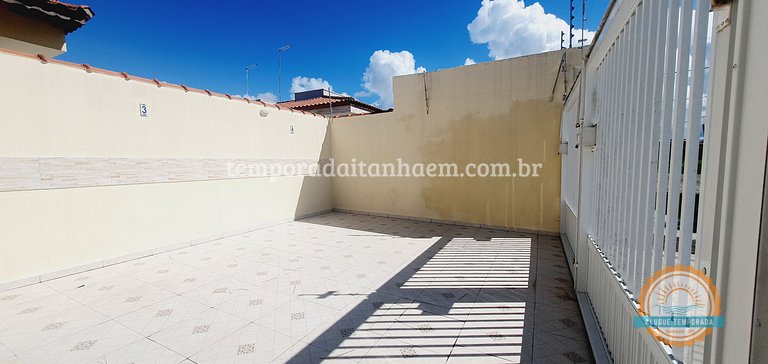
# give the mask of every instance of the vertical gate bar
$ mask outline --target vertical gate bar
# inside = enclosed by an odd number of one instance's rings
[[[602,221],[603,225],[602,228],[604,236],[603,241],[609,249],[606,251],[612,251],[613,246],[608,227],[611,207],[611,194],[612,186],[610,183],[610,179],[613,136],[616,126],[616,122],[612,115],[613,106],[612,91],[615,84],[616,65],[618,54],[615,42],[609,51],[607,60],[608,66],[607,73],[607,77],[604,94],[605,116],[606,121],[605,125],[607,128],[604,133],[607,137],[607,141],[604,147],[603,162],[606,167],[603,174],[602,183],[606,185],[604,200],[604,207]]]
[[[603,178],[603,182],[606,187],[604,202],[605,206],[602,219],[603,241],[607,249],[605,250],[612,253],[613,245],[609,229],[609,220],[611,212],[611,192],[612,188],[611,181],[611,152],[613,140],[613,131],[615,128],[615,120],[612,116],[612,112],[613,108],[611,91],[615,81],[615,63],[618,56],[618,51],[617,46],[614,42],[606,58],[609,67],[606,88],[604,93],[605,95],[606,121],[605,125],[607,128],[604,134],[606,135],[606,142],[602,149],[606,150],[603,159],[606,166]]]
[[[610,122],[609,117],[609,107],[607,91],[610,85],[610,81],[612,70],[613,48],[608,51],[600,69],[600,75],[601,83],[597,90],[598,94],[599,110],[600,114],[599,129],[603,131],[598,133],[598,137],[600,141],[598,145],[598,154],[599,158],[600,174],[597,181],[600,185],[599,208],[598,212],[599,216],[597,220],[599,241],[607,241],[607,235],[605,232],[605,222],[607,206],[607,195],[609,186],[606,184],[608,168],[607,153],[610,131],[613,126]]]
[[[680,240],[681,250],[681,265],[691,265],[693,222],[697,187],[698,160],[704,86],[705,64],[709,15],[709,5],[707,1],[697,0],[693,41],[693,50],[691,83],[690,108],[687,125],[688,129],[684,168],[683,195],[681,211],[681,236]]]
[[[644,73],[643,96],[641,104],[640,120],[643,130],[641,142],[641,150],[638,157],[639,163],[636,174],[637,179],[640,185],[636,193],[638,197],[636,219],[634,223],[635,229],[635,237],[637,246],[636,263],[634,273],[634,280],[636,284],[634,291],[638,293],[643,280],[645,262],[651,258],[646,241],[645,226],[647,203],[649,193],[648,184],[650,152],[652,145],[654,123],[652,117],[652,102],[655,78],[657,49],[659,42],[658,37],[660,33],[659,28],[661,3],[656,0],[650,0],[649,5],[649,14],[650,20],[648,29],[647,52],[645,59],[646,66]]]
[[[633,72],[638,68],[638,42],[641,25],[639,13],[644,7],[641,2],[630,21],[631,35],[629,43],[631,55],[629,65],[625,70],[629,76],[627,84],[624,85],[627,92],[622,103],[622,112],[624,123],[623,130],[623,134],[628,142],[623,143],[622,154],[621,183],[622,189],[620,203],[620,237],[623,247],[621,271],[622,279],[626,283],[629,277],[626,272],[629,271],[630,259],[631,243],[628,238],[629,212],[629,198],[631,187],[629,164],[631,157],[631,150],[633,138],[631,134],[631,129],[633,125],[631,117],[631,110],[632,102],[637,85],[636,84],[637,72]]]
[[[599,228],[598,230],[600,212],[601,190],[603,186],[599,182],[601,167],[599,157],[599,150],[597,147],[602,140],[600,135],[596,135],[596,143],[593,149],[595,177],[592,181],[595,193],[593,207],[591,211],[593,225],[589,232],[590,236],[599,236]],[[584,102],[585,108],[585,123],[589,118],[590,123],[596,125],[600,124],[600,116],[599,104],[596,99],[599,98],[598,91],[601,85],[602,65],[599,65],[594,71],[590,73],[590,79],[592,79],[593,89],[588,86],[584,88],[586,94],[593,94],[595,98],[588,98],[594,102]],[[582,68],[582,70],[582,82],[588,81]]]
[[[637,168],[637,159],[639,140],[638,136],[641,132],[641,123],[638,117],[640,106],[641,92],[643,85],[643,71],[645,63],[644,58],[647,39],[645,34],[647,21],[646,16],[648,6],[644,1],[638,8],[636,16],[638,25],[637,32],[637,40],[633,45],[635,49],[635,64],[630,71],[633,75],[634,80],[631,86],[632,93],[627,110],[629,117],[630,125],[628,153],[628,163],[626,171],[628,191],[625,198],[627,202],[625,206],[626,211],[625,230],[624,236],[628,243],[627,269],[623,273],[630,291],[635,292],[634,270],[636,265],[637,242],[634,238],[634,223],[636,207],[636,181],[635,176]]]
[[[598,132],[596,141],[597,150],[595,154],[595,162],[597,173],[597,177],[595,181],[597,194],[596,199],[595,212],[593,221],[595,222],[595,234],[598,239],[602,239],[601,222],[603,209],[604,191],[605,186],[602,182],[603,173],[605,168],[602,158],[604,150],[602,147],[605,141],[605,136]],[[596,79],[596,85],[593,92],[596,96],[595,105],[593,105],[594,122],[601,130],[605,127],[603,105],[602,99],[603,95],[602,92],[604,85],[606,67],[606,63],[601,63],[595,71],[594,76]]]
[[[668,247],[667,252],[672,254],[666,257],[667,266],[676,264],[675,255],[678,238],[678,217],[680,201],[681,174],[685,116],[686,117],[689,65],[692,10],[692,0],[682,0],[680,31],[678,53],[678,63],[676,79],[675,100],[675,111],[673,120],[671,153],[669,177],[669,190],[667,198],[668,211],[666,217],[665,243]]]
[[[647,154],[647,164],[648,172],[646,180],[645,205],[643,220],[643,242],[645,250],[641,281],[650,276],[654,262],[661,259],[661,251],[655,249],[653,238],[654,225],[654,212],[657,207],[654,203],[657,196],[657,184],[659,148],[659,141],[661,126],[661,106],[664,81],[665,46],[669,21],[668,17],[669,7],[668,2],[658,2],[657,16],[660,23],[658,27],[659,31],[655,39],[655,51],[653,77],[652,81],[653,85],[650,115],[646,115],[652,127]]]
[[[707,132],[706,125],[714,126],[711,122],[713,113],[714,103],[714,98],[710,96],[714,93],[715,82],[718,78],[714,76],[713,70],[708,71],[705,63],[705,73],[709,74],[708,80],[706,85],[707,95],[705,110],[706,110],[705,119],[702,126],[705,138],[702,159],[702,169],[699,190],[704,192],[707,188],[707,180],[712,181],[706,176],[718,175],[712,172],[712,168],[709,161],[716,159],[711,157],[713,154],[712,150],[717,148],[710,146],[711,132]],[[695,263],[698,269],[702,269],[711,274],[712,270],[711,264],[713,256],[712,255],[713,239],[707,238],[705,230],[705,222],[706,216],[714,212],[706,208],[702,208],[707,204],[705,194],[700,194],[700,199],[697,218],[698,224],[696,235],[696,259]],[[707,61],[712,66],[718,52],[717,36],[714,34],[709,34],[712,38],[708,40],[710,47],[707,53]],[[712,12],[713,17],[711,27],[717,22],[715,15],[715,11]],[[714,164],[717,162],[710,162]]]
[[[598,147],[600,151],[600,156],[601,174],[598,182],[603,186],[601,193],[601,206],[599,224],[600,234],[602,241],[607,241],[607,235],[605,229],[605,221],[607,209],[608,192],[609,186],[607,185],[608,161],[607,156],[608,144],[610,137],[610,132],[613,126],[610,121],[609,116],[609,108],[607,91],[610,85],[613,54],[613,48],[608,53],[609,58],[605,61],[605,68],[602,76],[603,82],[599,91],[600,96],[600,101],[601,123],[599,128],[603,128],[606,133],[597,133],[602,136],[602,143]]]
[[[645,10],[643,14],[645,26],[641,51],[640,81],[636,103],[636,108],[633,112],[637,127],[637,132],[634,136],[636,143],[634,150],[633,167],[632,166],[634,188],[632,192],[632,218],[630,222],[631,233],[630,238],[633,242],[633,263],[632,270],[628,273],[632,278],[631,290],[637,297],[641,283],[641,274],[644,250],[640,230],[645,188],[645,172],[647,168],[644,159],[647,141],[650,135],[650,124],[646,121],[648,93],[650,83],[648,79],[651,73],[652,61],[652,50],[651,41],[657,32],[658,23],[656,15],[656,1],[651,0],[645,2]]]
[[[666,262],[665,256],[670,255],[670,248],[664,245],[665,239],[664,235],[667,209],[666,203],[667,199],[671,130],[671,121],[673,116],[674,104],[673,94],[676,76],[675,72],[677,61],[676,57],[679,28],[679,15],[680,5],[679,0],[669,0],[669,21],[665,55],[665,64],[662,113],[659,147],[660,151],[657,181],[657,193],[653,235],[655,255],[653,270],[659,270]],[[674,251],[671,252],[674,256]]]
[[[621,114],[621,102],[627,81],[627,76],[626,72],[621,72],[628,67],[629,49],[627,45],[630,29],[626,25],[618,41],[621,52],[620,64],[617,70],[617,82],[615,83],[614,106],[615,135],[614,139],[613,154],[612,183],[611,184],[613,189],[611,207],[611,230],[612,242],[614,246],[614,253],[612,259],[613,263],[617,269],[619,269],[621,260],[622,251],[622,246],[618,230],[620,214],[619,204],[621,189],[620,170],[621,152],[621,146],[620,139],[623,132],[623,118]]]
[[[616,220],[615,224],[616,234],[616,241],[618,245],[618,252],[616,264],[619,272],[623,272],[625,267],[626,245],[622,230],[624,206],[623,199],[626,190],[625,185],[624,171],[626,167],[625,139],[627,134],[626,101],[628,99],[631,76],[628,71],[631,67],[633,58],[634,26],[635,22],[635,18],[630,18],[627,28],[625,37],[623,41],[626,50],[623,71],[623,75],[619,90],[619,94],[617,114],[620,131],[617,137],[617,159],[616,178],[617,182],[616,201],[615,207],[616,211]]]
[[[619,168],[620,154],[620,138],[622,130],[622,126],[620,112],[621,93],[624,88],[626,73],[621,71],[626,69],[628,54],[626,43],[629,33],[629,29],[623,29],[617,40],[619,50],[612,95],[612,118],[614,126],[611,164],[612,168],[610,183],[611,188],[610,215],[610,223],[609,227],[610,231],[612,254],[611,259],[617,267],[620,260],[620,254],[621,246],[618,234],[618,205],[620,189],[619,186],[620,182],[619,177],[621,169]]]
[[[614,89],[616,77],[616,69],[615,65],[619,56],[618,44],[614,43],[608,61],[610,66],[609,71],[609,75],[608,86],[606,90],[606,106],[607,110],[606,115],[608,120],[606,124],[610,127],[605,133],[608,137],[608,141],[605,146],[605,159],[606,169],[604,178],[606,186],[605,211],[603,218],[604,242],[607,248],[606,252],[611,255],[615,254],[615,245],[611,235],[610,226],[612,207],[612,192],[613,188],[612,181],[612,165],[614,132],[616,127],[616,121],[613,115],[614,105],[614,101],[612,92]]]
[[[625,27],[625,35],[622,41],[625,51],[623,62],[623,70],[619,88],[619,96],[617,100],[617,114],[618,128],[621,130],[617,136],[616,167],[615,171],[616,187],[614,208],[615,212],[614,224],[615,236],[617,247],[617,253],[614,263],[619,271],[623,270],[624,266],[624,242],[621,235],[621,231],[622,213],[621,204],[624,188],[624,180],[622,179],[623,171],[621,167],[624,157],[622,137],[626,132],[625,124],[625,117],[623,113],[625,99],[628,91],[629,77],[629,72],[625,71],[630,68],[631,60],[631,44],[632,28],[635,21],[631,19]]]

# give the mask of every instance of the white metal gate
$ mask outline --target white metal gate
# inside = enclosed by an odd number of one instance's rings
[[[711,362],[722,345],[709,341],[690,348],[673,350],[656,341],[647,331],[632,327],[633,318],[637,315],[635,298],[644,282],[658,269],[676,264],[692,265],[712,275],[716,284],[724,286],[728,267],[716,262],[729,247],[719,243],[710,226],[701,226],[721,218],[712,210],[732,197],[725,195],[699,203],[700,196],[721,191],[729,143],[735,143],[743,130],[722,130],[727,119],[724,114],[731,106],[728,93],[734,67],[727,61],[740,37],[748,39],[746,29],[730,36],[724,32],[735,19],[736,10],[761,7],[750,5],[718,8],[719,16],[712,17],[712,0],[615,0],[582,67],[578,89],[566,104],[578,103],[580,119],[574,127],[573,112],[564,113],[563,130],[577,128],[580,157],[564,159],[564,192],[577,183],[579,204],[575,211],[567,210],[563,231],[571,242],[576,257],[574,263],[577,291],[586,293],[614,362],[624,363],[663,363],[676,359],[686,362]],[[765,144],[753,146],[758,158],[765,158]],[[713,108],[722,112],[717,120],[711,121]],[[713,51],[723,41],[719,56]],[[577,170],[578,178],[566,174]],[[713,122],[714,136],[708,135]],[[596,131],[595,142],[588,137]]]

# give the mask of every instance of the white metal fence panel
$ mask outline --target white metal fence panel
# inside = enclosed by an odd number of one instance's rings
[[[658,364],[670,362],[670,352],[658,344],[654,338],[645,331],[636,330],[631,326],[638,314],[637,310],[626,294],[625,288],[602,250],[592,241],[589,251],[589,270],[588,277],[590,289],[590,300],[594,311],[600,319],[601,328],[613,358],[616,363]]]
[[[614,358],[619,362],[658,362],[669,361],[661,347],[645,330],[634,330],[631,319],[637,315],[634,295],[638,295],[644,281],[662,267],[677,264],[691,265],[696,262],[696,221],[701,167],[700,152],[705,115],[704,104],[706,89],[710,0],[638,0],[621,2],[621,10],[613,12],[605,26],[608,30],[595,46],[586,64],[585,91],[579,96],[590,101],[584,102],[586,123],[598,126],[597,145],[593,151],[594,171],[579,171],[594,174],[592,190],[595,198],[590,211],[579,211],[579,219],[590,213],[593,224],[584,228],[594,242],[594,252],[589,255],[587,290]],[[675,352],[679,357],[688,353]]]
[[[660,267],[677,263],[688,264],[694,259],[696,206],[700,168],[699,153],[702,125],[709,4],[707,0],[646,0],[637,3],[613,42],[602,41],[601,45],[608,47],[601,59],[590,59],[587,69],[595,68],[588,76],[595,78],[596,109],[594,123],[599,127],[596,157],[596,182],[597,199],[593,235],[632,292],[638,292],[644,280]]]

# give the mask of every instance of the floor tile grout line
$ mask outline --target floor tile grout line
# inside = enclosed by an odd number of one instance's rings
[[[134,344],[137,343],[145,338],[143,335],[137,332],[131,328],[113,319],[108,320],[93,326],[98,326],[111,321],[113,323],[123,327],[138,335],[143,338],[127,344],[114,350],[108,352],[102,355],[95,359],[97,360],[100,358],[104,357],[117,351]],[[72,336],[91,328],[85,328],[81,330],[67,335],[68,336]]]
[[[455,339],[452,347],[446,358],[446,364],[450,359],[450,358],[458,342],[458,341],[461,337],[461,332],[463,332],[464,328],[466,325],[466,318],[463,322],[461,330],[459,330],[459,334],[458,335]],[[478,302],[477,301],[479,297],[479,293],[480,291],[479,289],[473,301],[473,305]],[[471,315],[471,307],[468,314],[469,315]],[[461,299],[461,298],[457,300],[458,301],[462,300]],[[466,297],[466,294],[463,296],[462,297]]]
[[[98,321],[91,327],[85,327],[65,335],[63,337],[67,337],[75,335],[97,326],[102,325],[108,322],[113,321],[121,326],[125,326],[116,321],[100,312],[80,302],[72,300],[73,301],[90,310],[104,316],[106,318],[102,321]],[[60,338],[49,338],[48,341],[45,341],[39,344],[40,346],[62,339]],[[18,357],[21,358],[23,355],[11,350],[7,346],[3,345],[5,347],[11,352]],[[65,295],[63,296],[70,299],[73,299]]]
[[[191,358],[196,355],[202,352],[206,349],[218,343],[223,341],[239,331],[242,330],[248,326],[252,324],[253,323],[246,320],[243,320],[247,323],[228,334],[218,340],[217,340],[212,343],[200,347],[193,353],[188,356],[187,359],[188,360],[195,362]],[[185,356],[187,355],[183,355],[181,356]]]
[[[5,350],[13,355],[17,358],[20,358],[18,354],[14,351],[12,350],[4,344],[5,343],[0,342],[0,346],[1,346],[6,349]]]
[[[135,333],[141,336],[145,339],[150,341],[182,357],[186,356],[160,343],[153,340],[149,337],[151,335],[144,335],[136,331],[128,325],[122,325]],[[139,341],[134,342],[119,348],[100,357],[101,358],[105,357],[109,355],[125,348],[138,342],[142,340],[137,340]],[[120,324],[119,322],[115,321],[116,323]]]
[[[236,312],[229,310],[222,310],[222,305],[233,300],[237,299],[237,297],[231,299],[224,302],[220,302],[212,305],[200,301],[183,295],[184,292],[178,293],[178,290],[170,290],[167,285],[162,285],[154,284],[159,281],[143,275],[133,275],[132,277],[149,285],[167,292],[171,292],[172,296],[165,299],[172,299],[175,297],[184,297],[192,301],[204,304],[207,307],[225,312],[230,315],[244,319],[250,323],[243,326],[245,327],[251,324],[262,326],[257,323],[257,319],[249,320]],[[264,287],[264,282],[244,279],[236,274],[226,274],[221,275],[222,271],[217,269],[213,266],[205,266],[201,264],[192,264],[188,261],[184,261],[180,259],[168,259],[168,261],[190,269],[198,270],[214,274],[220,275],[234,281],[240,282],[249,286],[251,290],[256,290]],[[535,294],[532,295],[533,301],[533,311],[535,312],[541,297],[539,297],[542,292],[539,292],[537,285],[539,274],[541,271],[543,259],[546,258],[542,255],[545,251],[549,251],[538,244],[539,237],[537,236],[536,248],[529,252],[533,256],[532,263],[536,264],[535,268],[530,270],[529,273],[534,273],[533,283],[531,286]],[[376,279],[371,282],[377,282],[360,285],[366,287],[360,292],[365,292],[369,295],[378,291],[374,288],[381,283],[396,276],[395,272],[401,271],[414,263],[406,263],[401,266],[400,263],[386,265],[389,266],[397,266],[401,268],[389,270],[381,280]],[[291,300],[297,299],[303,302],[309,302],[323,306],[327,308],[343,312],[356,302],[359,302],[357,300],[353,300],[346,303],[339,307],[335,304],[326,302],[316,301],[311,298],[288,294]],[[255,256],[247,256],[243,254],[228,254],[234,252],[230,250],[220,252],[222,257],[226,256],[227,257],[222,259],[230,259],[257,264],[268,264],[253,258]],[[412,295],[401,295],[391,292],[383,291],[378,293],[389,295],[395,294],[395,296],[403,298],[412,303],[417,302],[422,302],[431,305],[435,305],[430,298],[426,300],[419,298],[420,294],[415,296],[416,298]],[[330,282],[341,283],[348,285],[354,285],[353,280],[339,278],[339,274],[352,269],[348,268],[343,271],[335,274],[336,275],[323,276],[322,279]],[[277,276],[285,278],[286,275],[294,273],[302,274],[312,274],[305,271],[306,266],[303,266],[296,269],[285,268],[275,266],[282,271]],[[318,242],[307,239],[303,240],[288,238],[299,243],[307,243],[305,247],[320,246],[334,246],[319,244]],[[94,308],[85,304],[79,300],[51,287],[47,287],[51,290],[71,299],[76,302],[91,309]],[[428,247],[425,249],[421,247],[415,250],[404,249],[407,255],[423,253],[431,251]],[[216,247],[210,246],[212,242],[207,242],[205,247],[200,246],[200,251],[215,252]],[[144,309],[150,305],[130,311],[126,313],[122,313],[110,320],[115,321],[121,317],[140,310]],[[332,261],[327,259],[328,255],[318,255],[312,255],[307,259],[315,259]],[[405,232],[403,237],[390,237],[393,241],[404,238],[407,238],[413,232]],[[460,346],[458,342],[460,335],[454,341],[450,351],[453,353],[455,347]],[[484,256],[491,256],[498,257],[501,253],[497,252],[484,253]],[[277,309],[277,307],[272,307],[267,314],[262,313],[260,317],[266,316]],[[466,326],[467,320],[463,318],[461,330],[463,330]],[[235,245],[225,245],[231,249],[238,244],[243,244],[235,241]],[[467,239],[477,238],[478,234],[468,234],[474,237],[467,237]],[[331,320],[335,320],[337,316],[333,316],[323,321]],[[463,249],[472,249],[477,247],[464,246]],[[359,249],[360,254],[366,254],[365,250]],[[442,314],[437,314],[443,317],[455,319]],[[475,295],[474,302],[477,302],[479,296]],[[321,233],[321,241],[326,238]],[[534,318],[532,321],[535,325],[536,320],[534,314]],[[293,287],[294,293],[296,293],[297,287]],[[478,287],[478,290],[482,290],[484,287]],[[397,317],[402,318],[402,312]],[[343,239],[341,238],[333,237],[332,239]],[[373,241],[372,244],[376,244],[379,242]],[[373,228],[378,228],[374,223]],[[485,282],[488,278],[486,273]],[[435,306],[438,307],[442,305],[438,304]],[[285,252],[290,252],[287,248]],[[387,234],[387,232],[383,232],[382,234]],[[273,235],[278,233],[269,233]],[[433,235],[442,235],[443,233]],[[423,262],[414,264],[423,264]],[[136,331],[132,328],[129,328],[133,331]],[[279,355],[285,354],[285,350],[284,352]],[[364,227],[360,227],[360,229],[364,229]],[[453,289],[448,287],[445,289]],[[197,288],[193,288],[189,290],[196,289]],[[305,245],[301,244],[300,247]],[[394,272],[391,274],[388,272]],[[164,301],[162,300],[157,303]]]

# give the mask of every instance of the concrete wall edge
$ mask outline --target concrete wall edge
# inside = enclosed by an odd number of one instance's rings
[[[373,216],[391,218],[405,220],[417,221],[435,223],[458,226],[472,227],[490,229],[534,235],[560,237],[560,232],[540,230],[535,230],[519,228],[510,228],[502,226],[464,222],[452,220],[445,220],[429,218],[380,213],[367,211],[362,211],[337,208],[333,208],[333,212],[337,212],[361,215]]]

